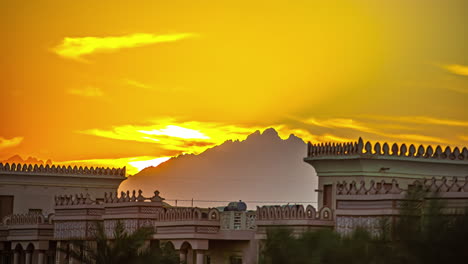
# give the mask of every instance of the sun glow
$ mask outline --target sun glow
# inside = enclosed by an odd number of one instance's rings
[[[156,129],[149,131],[141,130],[137,132],[139,132],[150,135],[162,135],[186,139],[211,139],[205,135],[201,132],[196,130],[174,125],[167,125],[166,128],[160,129]]]
[[[147,167],[153,166],[157,166],[162,163],[170,159],[172,157],[163,157],[141,156],[133,157],[111,159],[93,159],[75,160],[55,162],[53,164],[62,165],[90,166],[99,167],[110,167],[119,168],[126,167],[126,172],[129,176],[137,173],[141,170]]]
[[[0,162],[16,155],[82,166],[127,167],[128,174],[133,174],[146,165],[156,165],[159,159],[187,153],[198,154],[228,140],[244,140],[251,133],[273,127],[284,140],[292,133],[307,142],[348,141],[361,137],[371,141],[402,142],[416,144],[463,146],[467,143],[468,115],[466,105],[468,93],[468,71],[466,41],[467,16],[459,10],[468,10],[468,1],[459,0],[369,1],[321,1],[317,0],[301,1],[246,1],[168,1],[162,5],[152,0],[141,0],[137,5],[119,1],[66,1],[54,0],[32,1],[3,0],[0,11],[3,41],[0,69],[6,76],[0,79],[1,94]]]
[[[95,129],[80,131],[80,133],[106,138],[138,142],[157,144],[164,149],[177,152],[177,154],[188,153],[198,154],[213,146],[218,145],[228,140],[243,140],[250,134],[257,130],[263,130],[267,127],[226,125],[221,123],[192,121],[181,121],[173,119],[161,119],[152,121],[149,125],[129,125],[117,126],[110,129]]]
[[[139,172],[145,168],[150,167],[152,166],[155,167],[164,162],[170,159],[172,157],[159,157],[161,158],[157,158],[148,160],[143,160],[133,161],[129,162],[130,165],[138,169]]]

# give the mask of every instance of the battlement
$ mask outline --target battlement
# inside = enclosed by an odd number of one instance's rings
[[[392,179],[391,184],[383,180],[377,183],[373,179],[367,185],[364,180],[359,183],[359,187],[355,181],[348,183],[345,181],[337,183],[336,194],[339,195],[368,195],[391,194],[403,194],[407,191],[399,187],[396,179]],[[434,177],[430,179],[415,180],[410,186],[414,186],[415,187],[420,186],[424,191],[432,193],[447,193],[468,192],[468,175],[463,182],[459,181],[458,177],[454,177],[449,181],[445,176],[438,180]]]
[[[50,224],[46,218],[41,214],[11,214],[13,215],[6,216],[2,221],[3,224],[8,226],[9,225],[24,225],[45,224]]]
[[[390,148],[390,144],[378,142],[374,144],[368,141],[364,143],[363,139],[359,138],[358,142],[338,143],[326,143],[314,144],[308,143],[308,150],[306,160],[310,160],[337,157],[384,157],[400,159],[425,160],[442,160],[466,164],[468,163],[468,149],[465,147],[462,148],[456,147],[452,150],[448,145],[443,151],[441,146],[437,146],[435,149],[431,146],[426,146],[420,145],[417,147],[411,143],[408,148],[407,144],[401,144],[393,143]]]
[[[257,207],[257,221],[274,220],[304,220],[306,219],[311,220],[315,219],[320,220],[332,220],[332,213],[331,209],[324,207],[318,212],[312,205],[308,205],[305,209],[303,205],[288,205],[282,206],[276,205],[278,206],[267,206]]]
[[[0,174],[3,172],[23,174],[46,174],[69,175],[103,175],[125,177],[126,171],[126,167],[120,168],[88,167],[67,166],[43,165],[38,165],[15,163],[10,164],[8,163],[0,163]]]

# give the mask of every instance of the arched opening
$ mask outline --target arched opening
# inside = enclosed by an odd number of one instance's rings
[[[18,243],[15,248],[13,258],[13,263],[24,264],[25,264],[25,251],[20,243]]]
[[[181,245],[180,250],[180,259],[181,263],[191,264],[195,263],[195,259],[194,261],[195,255],[193,249],[190,243],[186,241]]]
[[[10,263],[12,262],[13,252],[9,249],[11,249],[11,242],[5,241],[3,241],[3,248],[4,249],[0,250],[0,263]]]
[[[26,249],[25,256],[25,262],[26,264],[33,263],[33,259],[35,247],[34,246],[32,243],[29,243]]]

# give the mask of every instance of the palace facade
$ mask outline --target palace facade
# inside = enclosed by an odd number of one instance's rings
[[[468,206],[468,148],[437,148],[418,146],[363,142],[361,138],[357,142],[343,143],[309,144],[305,161],[314,167],[319,178],[319,186],[310,186],[310,191],[318,193],[319,203],[316,209],[311,205],[283,205],[258,207],[253,211],[248,211],[242,202],[233,203],[223,209],[190,207],[179,207],[167,204],[157,190],[150,196],[144,196],[141,191],[131,191],[116,193],[118,186],[125,178],[125,168],[118,169],[36,166],[17,164],[0,164],[0,209],[3,219],[0,225],[0,263],[28,264],[33,263],[78,263],[56,249],[68,245],[71,240],[92,240],[96,221],[103,223],[106,233],[112,238],[114,228],[118,221],[123,223],[127,231],[131,232],[142,226],[154,227],[155,233],[150,242],[170,242],[179,253],[181,261],[191,264],[230,263],[257,263],[268,228],[287,227],[297,234],[310,230],[325,228],[332,229],[346,235],[359,226],[378,234],[380,220],[384,218],[397,220],[400,204],[405,198],[406,191],[416,185],[422,186],[429,193],[437,192],[437,198],[429,195],[425,199],[440,199],[445,201],[449,210],[462,210]]]

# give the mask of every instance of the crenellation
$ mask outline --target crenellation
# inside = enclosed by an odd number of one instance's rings
[[[106,169],[102,168],[86,167],[81,167],[74,166],[73,168],[70,166],[66,166],[54,165],[50,166],[49,164],[43,165],[38,165],[14,163],[0,163],[0,172],[29,173],[35,173],[39,174],[45,173],[49,174],[72,175],[102,175],[121,176],[125,176],[126,171],[125,167],[121,168]]]
[[[389,155],[389,147],[388,143],[385,142],[383,145],[383,155]],[[378,142],[377,144],[379,144]]]
[[[381,180],[380,184],[376,184],[372,179],[366,188],[366,181],[361,180],[358,188],[356,183],[354,180],[349,184],[345,181],[336,183],[336,195],[364,195],[387,194],[399,194],[404,191],[398,186],[396,179],[393,179],[389,188],[385,180]]]
[[[359,188],[354,180],[349,184],[345,181],[337,182],[336,187],[336,195],[366,195],[389,194],[399,194],[406,193],[407,190],[400,188],[397,180],[392,178],[390,186],[385,180],[381,180],[377,185],[372,179],[367,185],[364,181],[360,181]],[[416,180],[409,186],[412,187],[421,186],[425,192],[433,193],[452,192],[468,192],[468,175],[461,186],[459,183],[459,177],[453,177],[449,180],[447,177],[443,177],[439,180],[434,177],[429,179],[425,178],[422,182],[420,180]]]
[[[392,154],[390,155],[394,156],[398,156],[399,148],[397,144],[398,143],[395,143],[393,144],[391,150],[392,148]]]
[[[366,150],[365,154],[372,154],[372,146],[370,142],[368,140],[365,145],[365,152]]]
[[[46,219],[45,218],[42,214],[29,213],[27,214],[13,214],[5,217],[2,221],[3,225],[25,225],[42,224],[47,223]]]
[[[308,205],[305,209],[303,205],[286,205],[282,206],[277,205],[273,206],[263,206],[261,207],[257,206],[256,215],[256,219],[265,221],[278,220],[293,220],[312,219],[316,219],[320,218],[317,213],[315,209],[312,205]]]
[[[407,154],[408,149],[406,145],[407,144],[402,144],[400,147],[399,156],[406,156]]]
[[[56,195],[54,198],[55,206],[64,206],[81,205],[85,205],[96,204],[96,201],[92,199],[90,195],[89,194],[83,195],[83,193],[79,193],[81,194],[69,195]]]
[[[448,145],[443,151],[441,146],[434,147],[421,145],[417,146],[410,144],[408,148],[406,144],[400,144],[396,143],[390,144],[386,142],[383,143],[377,142],[373,144],[369,141],[364,142],[362,138],[359,138],[358,142],[338,143],[328,143],[330,142],[314,144],[308,143],[308,158],[321,157],[343,156],[352,155],[357,155],[365,157],[373,156],[410,158],[427,159],[448,160],[457,162],[468,160],[468,149],[465,147],[458,147],[452,148]]]

